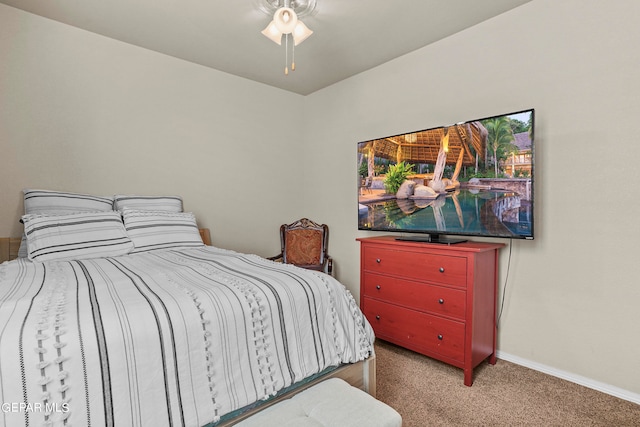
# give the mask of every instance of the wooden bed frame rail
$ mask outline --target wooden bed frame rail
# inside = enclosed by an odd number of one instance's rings
[[[17,258],[20,245],[21,241],[21,238],[0,238],[0,263],[6,261],[11,260]]]
[[[201,228],[200,230],[199,228],[200,235],[202,239],[204,244],[208,246],[211,246],[211,242],[210,231],[208,228]]]

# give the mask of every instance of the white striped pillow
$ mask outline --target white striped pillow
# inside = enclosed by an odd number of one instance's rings
[[[184,213],[177,213],[161,211],[148,211],[124,209],[123,214],[125,228],[134,245],[133,253],[142,252],[151,250],[178,247],[195,247],[204,246],[199,231],[194,214],[190,212]]]
[[[85,194],[46,190],[34,189],[24,189],[24,214],[68,214],[82,212],[111,211],[113,208],[113,197],[108,197],[96,196]],[[23,234],[21,243],[18,254],[19,257],[27,257],[28,255],[26,236]]]
[[[120,214],[114,211],[58,215],[39,215],[29,214],[22,217],[28,244],[28,258],[33,261],[63,260],[97,258],[122,255],[129,253],[133,249],[133,245],[125,230]]]
[[[24,202],[25,214],[68,214],[82,212],[113,211],[113,197],[108,197],[96,196],[85,194],[45,190],[24,189]]]
[[[150,196],[128,195],[114,195],[114,209],[121,211],[126,208],[137,210],[156,211],[181,212],[183,211],[183,203],[181,197],[177,196]]]

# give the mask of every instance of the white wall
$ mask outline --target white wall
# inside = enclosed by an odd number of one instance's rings
[[[103,194],[178,194],[184,197],[185,209],[194,211],[201,225],[211,228],[214,244],[243,251],[275,255],[279,249],[278,227],[284,219],[293,220],[291,210],[297,207],[299,183],[294,179],[304,166],[298,136],[302,133],[303,97],[120,42],[49,20],[0,4],[0,236],[20,236],[23,188],[43,188]],[[292,128],[281,128],[282,111],[287,111]]]
[[[528,108],[536,108],[535,241],[514,241],[509,279],[499,333],[499,351],[635,393],[640,393],[640,263],[637,259],[640,231],[638,187],[640,180],[640,146],[638,140],[640,39],[640,2],[617,0],[609,2],[536,0],[467,30],[306,97],[307,151],[317,159],[306,171],[306,205],[317,218],[331,226],[330,252],[335,258],[340,278],[358,296],[359,256],[356,237],[373,234],[357,231],[356,202],[356,142]],[[508,249],[501,254],[501,291],[505,280]]]
[[[331,226],[330,247],[339,277],[358,298],[359,254],[355,238],[369,234],[356,231],[356,142],[368,139],[532,107],[536,108],[536,241],[515,241],[499,338],[499,351],[640,394],[640,309],[639,263],[635,259],[640,233],[638,193],[640,146],[636,141],[635,121],[640,115],[638,67],[640,56],[639,1],[536,0],[505,14],[309,96],[302,97],[122,43],[0,5],[0,235],[20,235],[21,190],[25,187],[44,187],[101,194],[124,193],[182,194],[188,210],[195,211],[202,225],[211,227],[215,245],[269,256],[278,247],[277,226],[305,215]],[[292,116],[293,130],[279,128],[282,109]],[[501,256],[501,283],[506,278],[507,250]]]

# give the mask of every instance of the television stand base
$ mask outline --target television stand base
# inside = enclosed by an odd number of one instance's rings
[[[402,241],[418,242],[440,244],[445,244],[449,245],[461,243],[469,241],[468,239],[460,238],[454,238],[435,234],[437,235],[426,235],[406,236],[396,237],[395,240]]]

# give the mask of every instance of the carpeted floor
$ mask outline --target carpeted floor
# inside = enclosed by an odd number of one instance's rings
[[[640,426],[640,405],[630,402],[533,370],[500,359],[494,367],[484,362],[474,372],[474,383],[472,387],[464,387],[462,370],[377,339],[375,347],[377,358],[377,397],[397,410],[403,416],[403,427],[444,426],[604,426],[609,427]]]

